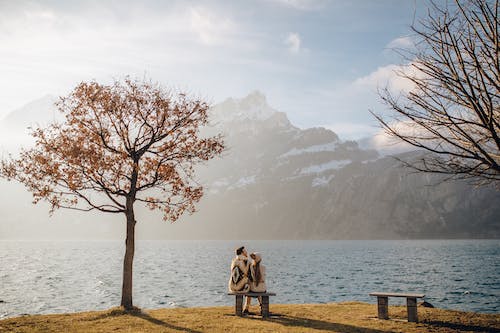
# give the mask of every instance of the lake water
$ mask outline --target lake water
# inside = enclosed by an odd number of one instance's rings
[[[377,302],[367,294],[373,291],[411,292],[426,293],[426,301],[442,308],[498,314],[500,306],[500,240],[428,240],[422,241],[141,241],[137,243],[134,271],[134,304],[145,309],[179,307],[233,305],[234,298],[226,295],[230,261],[235,247],[243,243],[251,251],[261,251],[267,270],[267,283],[269,290],[278,293],[270,303],[320,303],[350,301]],[[119,305],[121,296],[121,277],[124,246],[122,241],[90,242],[30,242],[0,241],[0,318],[29,314],[41,314],[105,309]],[[391,304],[403,304],[404,300],[390,299]]]

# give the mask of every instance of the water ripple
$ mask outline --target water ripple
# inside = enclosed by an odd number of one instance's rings
[[[372,291],[425,292],[427,301],[441,308],[483,312],[498,312],[500,301],[500,241],[463,241],[249,241],[243,243],[251,250],[257,250],[263,254],[263,263],[267,268],[267,286],[278,294],[272,302],[285,303],[324,303],[356,300],[376,303],[368,294]],[[105,309],[118,305],[120,301],[123,249],[123,242],[22,242],[0,241],[0,318],[25,314],[37,314]],[[232,305],[234,300],[226,295],[228,268],[234,249],[241,242],[229,241],[142,241],[137,244],[134,272],[134,303],[140,307],[148,308]],[[391,300],[393,305],[401,300]]]

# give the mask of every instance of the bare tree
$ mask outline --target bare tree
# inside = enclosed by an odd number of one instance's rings
[[[208,103],[190,98],[184,94],[173,94],[150,82],[138,82],[127,79],[108,86],[94,82],[82,83],[58,103],[58,108],[66,117],[65,122],[34,130],[32,134],[36,139],[35,147],[21,152],[18,159],[11,158],[1,161],[1,176],[22,182],[34,196],[34,203],[44,200],[51,204],[51,212],[59,208],[124,214],[126,219],[126,249],[124,258],[121,306],[128,310],[133,309],[132,292],[132,273],[135,244],[135,224],[134,204],[139,201],[152,209],[162,210],[165,220],[175,221],[184,211],[193,212],[203,193],[202,188],[194,179],[194,165],[219,155],[224,148],[221,136],[204,137],[199,134],[200,127],[207,124]]]
[[[397,75],[410,81],[414,87],[408,92],[393,93],[388,87],[380,91],[379,96],[392,112],[392,117],[374,115],[388,134],[424,151],[420,158],[404,163],[418,171],[445,174],[454,179],[468,179],[477,184],[500,183],[500,118],[499,1],[477,0],[455,0],[454,3],[448,3],[443,7],[432,2],[426,16],[412,27],[416,37],[415,48],[404,50],[401,53],[407,64]]]

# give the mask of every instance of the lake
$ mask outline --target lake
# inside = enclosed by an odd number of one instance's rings
[[[376,303],[376,299],[367,295],[373,291],[412,292],[426,293],[425,300],[440,308],[489,313],[499,313],[500,299],[500,240],[407,240],[401,241],[139,241],[136,245],[136,255],[134,265],[134,304],[145,309],[181,307],[233,305],[234,298],[226,295],[230,261],[236,247],[242,244],[250,251],[261,252],[267,271],[267,287],[278,294],[270,303],[320,303],[354,301]],[[26,241],[0,241],[0,319],[25,314],[41,314],[105,309],[119,305],[121,297],[121,279],[124,241],[35,242]],[[390,304],[403,304],[404,300],[390,299]]]

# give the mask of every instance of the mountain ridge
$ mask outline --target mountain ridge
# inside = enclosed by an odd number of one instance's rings
[[[213,106],[210,111],[216,121],[210,131],[221,131],[225,133],[228,150],[222,157],[197,168],[200,181],[205,186],[205,196],[199,204],[197,214],[184,216],[173,225],[162,223],[160,215],[141,207],[138,211],[138,237],[148,239],[397,239],[420,238],[500,238],[500,232],[500,193],[489,187],[475,188],[461,181],[442,183],[442,176],[425,174],[411,174],[394,159],[383,155],[373,149],[362,148],[356,141],[343,141],[332,131],[321,127],[302,129],[293,126],[285,114],[270,107],[262,93],[254,92],[241,99],[231,98]],[[36,228],[36,221],[43,220],[42,225],[55,233],[62,232],[62,237],[68,237],[69,227],[60,227],[65,223],[74,225],[73,232],[83,237],[122,238],[124,225],[116,222],[119,218],[95,214],[58,213],[56,226],[46,227],[48,219],[40,218],[44,206],[27,209],[28,197],[18,186],[11,184],[12,191],[23,197],[18,201],[4,197],[2,211],[18,207],[26,216],[17,214],[15,219],[7,213],[0,223],[0,238],[15,238],[22,234],[30,234],[30,228]],[[414,158],[419,152],[408,152],[397,156],[401,158]],[[17,231],[8,231],[8,223],[20,223]],[[78,219],[77,224],[64,219]]]

